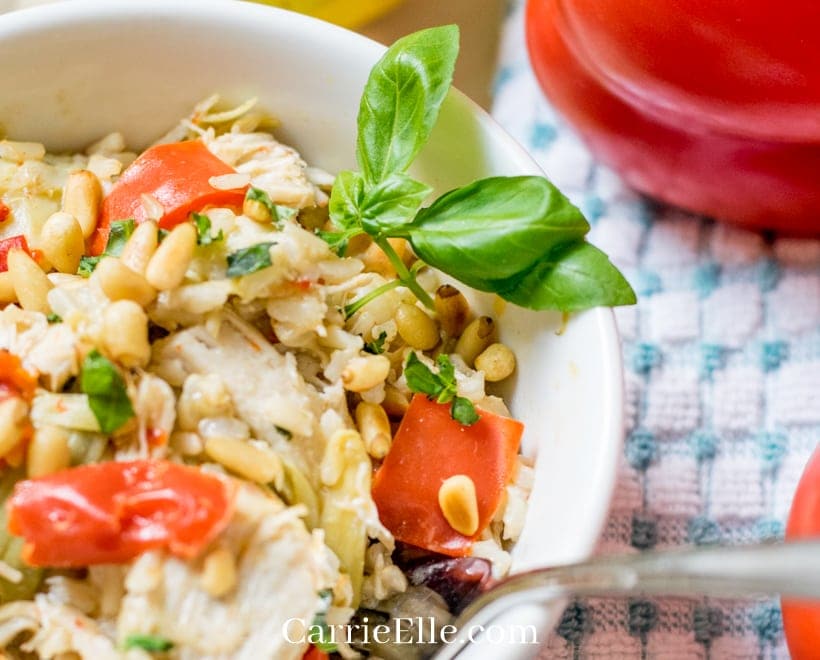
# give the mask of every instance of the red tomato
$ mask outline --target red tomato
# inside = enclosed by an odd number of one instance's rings
[[[311,645],[305,653],[302,658],[302,660],[326,660],[329,658],[328,654]]]
[[[820,191],[816,174],[820,169],[820,48],[816,48],[820,24],[820,7],[815,0],[794,0],[776,6],[760,0],[529,0],[526,19],[526,37],[535,74],[554,105],[572,122],[599,158],[617,170],[634,187],[668,202],[752,227],[771,227],[806,235],[820,233]]]
[[[820,448],[811,457],[798,484],[786,528],[786,539],[794,539],[820,536]],[[793,660],[808,660],[818,657],[818,644],[820,644],[820,605],[789,601],[783,601],[782,606],[784,629],[790,652]]]
[[[469,554],[473,542],[488,525],[500,504],[505,488],[512,478],[523,429],[522,422],[481,410],[479,422],[467,427],[450,418],[450,404],[439,404],[416,393],[403,419],[389,453],[375,475],[372,492],[382,523],[402,542],[451,556],[461,556]],[[454,530],[443,516],[438,503],[438,492],[443,480],[458,474],[468,475],[476,486],[480,528],[474,536],[468,537]]]
[[[3,223],[10,216],[11,210],[7,205],[0,201],[0,223]]]
[[[21,249],[30,255],[32,255],[32,253],[28,246],[26,238],[23,234],[0,240],[0,272],[4,272],[8,270],[7,260],[9,251],[13,249]]]
[[[33,566],[78,567],[106,563],[124,563],[148,550],[162,548],[184,558],[195,557],[227,524],[233,512],[234,486],[226,480],[194,468],[164,461],[110,462],[81,466],[43,477],[19,482],[7,503],[9,532],[24,538],[23,559]]]
[[[134,218],[139,223],[148,218],[142,202],[142,194],[151,195],[165,209],[165,214],[159,222],[160,227],[168,229],[186,220],[191,212],[197,212],[210,205],[231,206],[242,206],[246,189],[219,190],[212,187],[209,182],[211,177],[234,173],[234,169],[212,154],[200,140],[157,145],[143,152],[123,173],[111,191],[103,200],[98,227],[92,238],[91,253],[96,255],[102,253],[106,247],[111,221]]]
[[[0,401],[9,396],[19,396],[28,401],[32,401],[37,385],[37,378],[25,370],[18,356],[4,349],[0,353]]]

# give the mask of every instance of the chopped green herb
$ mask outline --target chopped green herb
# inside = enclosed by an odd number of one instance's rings
[[[376,355],[384,353],[385,348],[384,344],[387,337],[386,331],[381,331],[378,337],[371,342],[365,342],[364,347],[364,351]]]
[[[457,385],[454,366],[446,354],[440,354],[436,362],[439,369],[438,373],[434,372],[421,362],[415,352],[411,352],[408,356],[404,370],[405,379],[411,391],[424,394],[442,404],[451,403],[451,418],[468,427],[478,421],[479,417],[472,403],[467,399],[457,395]]]
[[[101,259],[101,256],[82,256],[78,268],[78,275],[85,277],[89,277],[92,273]]]
[[[173,648],[174,644],[169,640],[160,636],[145,634],[131,634],[126,637],[123,646],[125,651],[136,648],[139,648],[150,653],[163,652],[168,651]]]
[[[52,312],[53,313],[48,313],[46,317],[48,323],[51,324],[61,323],[62,322],[62,318],[58,315],[57,314]]]
[[[293,217],[297,212],[297,210],[286,206],[275,204],[266,192],[258,188],[250,187],[246,194],[246,200],[256,201],[264,205],[270,214],[272,220],[277,226],[281,226],[281,223]]]
[[[158,243],[162,243],[163,240],[167,237],[170,232],[169,230],[163,228],[159,228],[158,230],[158,234],[157,239],[158,239]]]
[[[196,213],[192,213],[192,218],[197,231],[197,245],[206,246],[218,241],[224,240],[224,235],[221,228],[216,235],[211,235],[211,220],[207,215]]]
[[[322,601],[322,609],[315,615],[311,625],[308,640],[311,643],[319,650],[325,653],[333,653],[337,651],[337,645],[333,640],[332,632],[326,618],[326,614],[332,600],[332,592],[329,588],[319,592],[318,595]]]
[[[228,277],[238,277],[259,271],[272,265],[270,254],[270,248],[276,243],[270,242],[263,242],[247,248],[241,249],[227,256],[227,260],[228,268],[226,273]]]
[[[83,362],[80,377],[80,388],[88,396],[89,406],[94,414],[103,433],[110,434],[120,428],[135,415],[132,405],[127,393],[125,382],[114,364],[95,349],[88,354]]]
[[[275,430],[287,440],[291,440],[293,435],[291,431],[287,429],[277,425],[275,425]]]
[[[78,275],[85,277],[89,277],[104,256],[120,256],[128,240],[133,233],[136,223],[132,218],[125,220],[121,220],[111,223],[110,231],[106,247],[102,254],[98,256],[83,256],[81,258],[78,270]]]

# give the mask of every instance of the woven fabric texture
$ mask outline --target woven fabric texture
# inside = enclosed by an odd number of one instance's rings
[[[524,44],[523,1],[514,0],[508,8],[494,93],[493,116],[533,155],[550,178],[584,211],[593,226],[589,239],[607,252],[630,280],[639,296],[639,305],[615,311],[624,349],[627,416],[626,441],[611,510],[597,553],[627,553],[695,544],[737,544],[782,537],[789,504],[802,469],[820,438],[820,242],[781,238],[769,239],[651,202],[626,188],[612,172],[596,163],[575,134],[549,106],[531,72]],[[643,599],[628,601],[591,599],[571,603],[541,655],[552,658],[787,658],[778,601],[722,601],[704,600]]]

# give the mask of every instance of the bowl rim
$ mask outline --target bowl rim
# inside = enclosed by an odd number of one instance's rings
[[[23,34],[52,30],[58,26],[124,20],[131,16],[153,13],[157,15],[195,12],[199,20],[216,20],[229,14],[245,15],[243,20],[270,20],[272,12],[294,25],[294,29],[305,30],[310,34],[322,34],[331,31],[357,47],[359,52],[376,60],[387,47],[361,34],[309,16],[272,6],[234,0],[200,0],[194,3],[184,0],[119,0],[113,4],[107,0],[71,0],[16,10],[0,15],[0,41]],[[597,544],[606,521],[615,484],[624,435],[625,412],[624,407],[625,392],[623,364],[620,340],[613,310],[608,308],[596,308],[580,313],[592,318],[602,349],[601,378],[605,385],[603,400],[599,402],[602,407],[601,453],[597,458],[600,469],[596,483],[601,494],[594,510],[588,511],[589,522],[586,533],[573,540],[579,561],[591,555]],[[484,129],[493,135],[520,173],[547,176],[534,159],[487,111],[454,87],[449,94],[478,120]]]

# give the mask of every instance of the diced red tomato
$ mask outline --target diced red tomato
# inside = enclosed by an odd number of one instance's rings
[[[311,645],[305,653],[302,658],[302,660],[326,660],[329,658],[328,654],[320,650],[316,647]]]
[[[18,356],[6,350],[0,350],[0,401],[9,396],[19,396],[29,402],[33,398],[37,384],[37,380],[35,376],[25,370]]]
[[[110,462],[81,466],[43,477],[19,482],[7,503],[9,533],[24,537],[23,559],[33,566],[79,567],[97,564],[128,562],[145,551],[161,548],[183,558],[193,558],[223,530],[232,515],[235,487],[227,480],[191,467],[165,461],[138,460],[129,462]]]
[[[103,252],[106,246],[111,223],[117,220],[132,218],[138,223],[148,218],[142,202],[143,193],[152,196],[163,208],[165,213],[159,222],[160,227],[168,229],[186,220],[191,212],[197,212],[210,205],[229,206],[241,206],[244,200],[245,188],[232,190],[217,190],[208,183],[211,177],[234,173],[234,169],[211,153],[200,140],[156,145],[143,152],[123,173],[111,191],[103,200],[97,229],[92,238],[91,253],[97,255]]]
[[[17,235],[1,240],[0,241],[0,272],[4,272],[8,270],[7,260],[9,251],[13,249],[23,249],[27,254],[31,255],[32,253],[29,247],[25,235]]]
[[[7,205],[0,201],[0,223],[5,222],[8,218],[11,212],[11,210]]]
[[[382,523],[402,542],[451,556],[464,556],[470,553],[473,542],[489,524],[502,499],[505,488],[514,476],[515,462],[523,430],[522,422],[481,410],[479,422],[467,427],[451,418],[449,405],[432,402],[423,395],[415,394],[401,423],[389,453],[374,477],[373,494]],[[438,505],[438,490],[445,479],[458,474],[468,475],[475,485],[478,503],[479,531],[471,538],[452,529]]]

